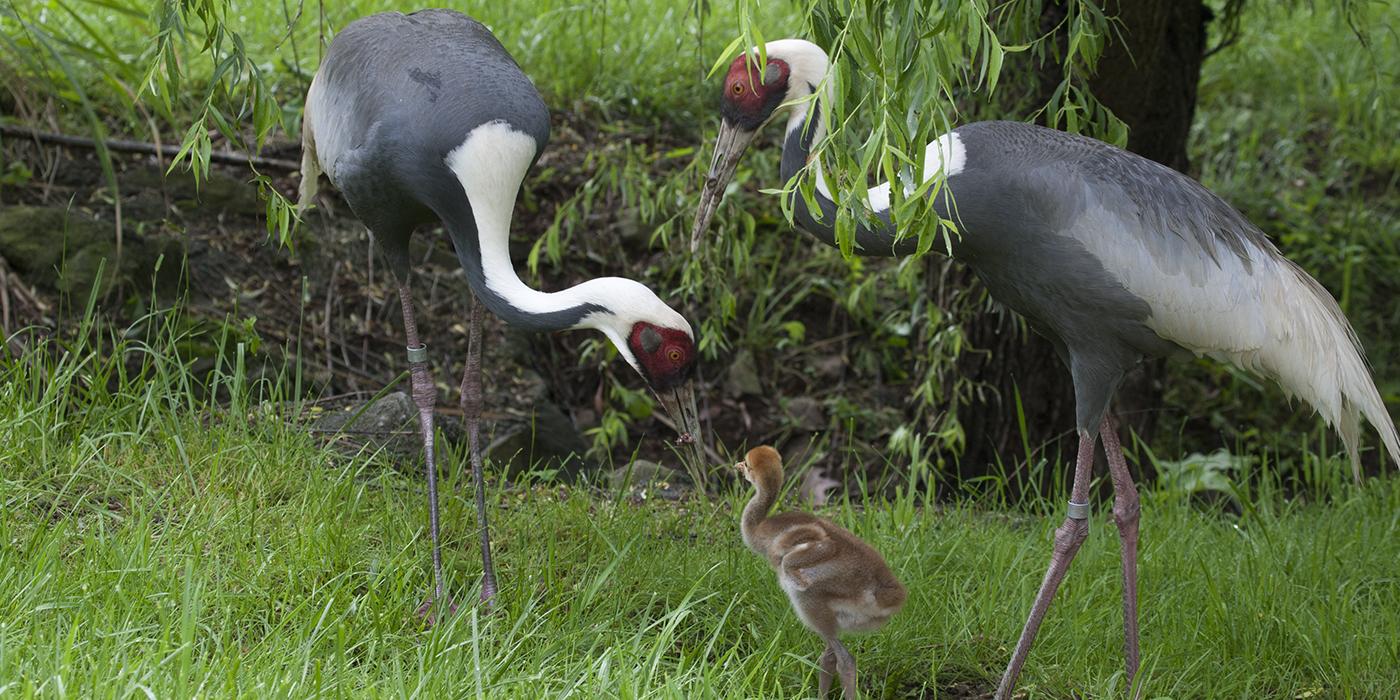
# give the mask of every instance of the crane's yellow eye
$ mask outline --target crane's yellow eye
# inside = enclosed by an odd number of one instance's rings
[[[683,356],[680,350],[676,348],[673,348],[668,351],[668,357],[672,362],[676,363],[680,362]]]
[[[737,96],[743,94],[743,88],[741,83],[735,83],[732,88],[732,92]]]

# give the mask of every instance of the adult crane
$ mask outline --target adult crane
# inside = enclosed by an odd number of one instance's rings
[[[640,282],[614,277],[596,278],[552,294],[532,289],[518,278],[508,252],[511,215],[522,180],[549,140],[549,112],[533,84],[485,25],[453,10],[426,10],[407,15],[394,12],[373,15],[352,22],[334,38],[309,90],[304,114],[301,207],[315,195],[318,173],[323,170],[379,245],[397,282],[404,321],[413,398],[418,408],[427,472],[434,588],[422,611],[444,598],[433,442],[436,392],[416,323],[410,289],[409,240],[417,227],[440,221],[451,240],[470,286],[469,341],[461,398],[470,447],[483,566],[482,600],[490,600],[497,590],[485,510],[479,425],[481,409],[480,304],[512,326],[534,331],[591,328],[603,332],[651,388],[681,431],[681,442],[696,442],[700,436],[691,379],[697,357],[691,325]]]
[[[1174,170],[1096,140],[1022,123],[982,122],[958,127],[927,146],[923,178],[946,178],[933,203],[941,216],[958,222],[960,235],[949,241],[952,255],[974,270],[996,300],[1023,315],[1034,329],[1049,339],[1073,377],[1079,443],[1067,517],[1055,532],[1052,559],[996,695],[1008,698],[1056,590],[1088,531],[1088,491],[1096,442],[1101,436],[1114,488],[1113,513],[1121,539],[1126,670],[1130,685],[1139,665],[1136,554],[1139,500],[1108,407],[1123,375],[1145,358],[1190,353],[1208,356],[1275,379],[1287,391],[1306,400],[1340,433],[1357,474],[1360,415],[1376,428],[1392,460],[1400,462],[1395,427],[1371,379],[1354,332],[1327,290],[1282,255],[1260,230],[1216,195]],[[766,66],[759,66],[757,52],[735,58],[724,80],[721,106],[722,122],[692,235],[698,243],[746,147],[762,125],[783,111],[788,112],[780,175],[787,182],[808,164],[813,144],[823,138],[829,61],[823,49],[804,40],[783,40],[766,44]],[[890,184],[869,189],[865,197],[879,222],[857,227],[854,244],[860,254],[894,256],[911,253],[917,241],[898,238],[890,217]],[[791,202],[797,226],[833,246],[836,206],[816,160],[811,166],[816,177],[816,212],[794,193]]]

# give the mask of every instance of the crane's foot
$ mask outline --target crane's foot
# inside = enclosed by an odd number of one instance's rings
[[[415,615],[429,629],[442,619],[456,614],[457,605],[446,593],[440,599],[434,594],[430,594],[416,610]]]

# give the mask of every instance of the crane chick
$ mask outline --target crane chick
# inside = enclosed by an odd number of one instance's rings
[[[908,593],[889,568],[880,553],[852,533],[826,519],[802,512],[788,512],[770,516],[784,478],[780,453],[768,445],[751,449],[736,467],[755,488],[755,493],[743,511],[740,530],[745,544],[775,569],[780,584],[801,621],[824,639],[827,645],[820,659],[819,697],[827,696],[834,672],[840,675],[845,699],[852,700],[856,697],[856,661],[838,638],[844,632],[867,632],[879,629],[904,605]]]

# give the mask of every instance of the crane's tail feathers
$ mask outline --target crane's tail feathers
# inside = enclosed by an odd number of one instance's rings
[[[1375,428],[1393,463],[1400,464],[1400,445],[1395,426],[1373,381],[1359,341],[1335,300],[1316,280],[1290,261],[1280,258],[1283,265],[1272,327],[1275,342],[1258,352],[1256,368],[1277,378],[1284,388],[1309,402],[1340,434],[1352,464],[1354,476],[1360,480],[1359,444],[1361,416]]]
[[[302,124],[302,159],[300,173],[301,177],[297,207],[297,214],[301,215],[309,208],[313,201],[318,188],[318,182],[321,171],[316,154],[313,130],[309,113],[304,113]]]

